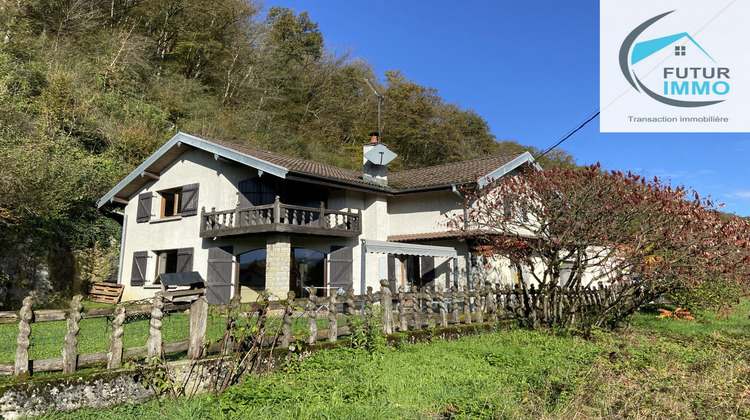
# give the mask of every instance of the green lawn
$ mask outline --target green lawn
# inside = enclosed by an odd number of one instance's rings
[[[728,318],[719,318],[708,312],[696,312],[696,321],[657,319],[653,312],[635,316],[633,331],[616,333],[597,332],[588,340],[562,332],[513,330],[447,342],[442,341],[384,349],[373,354],[347,348],[317,353],[303,362],[292,362],[268,379],[261,378],[232,389],[219,400],[206,395],[174,404],[164,399],[165,417],[154,402],[142,405],[128,405],[100,412],[84,410],[54,418],[107,419],[124,418],[155,419],[253,418],[334,419],[512,418],[567,419],[653,418],[710,419],[750,418],[750,347],[747,302]]]

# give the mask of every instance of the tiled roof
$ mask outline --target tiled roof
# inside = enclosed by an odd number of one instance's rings
[[[422,187],[456,184],[475,181],[477,177],[485,176],[523,154],[518,152],[517,154],[501,155],[422,168],[392,173],[388,173],[388,183],[390,187],[397,189],[417,188]]]
[[[400,190],[416,188],[433,187],[470,182],[488,174],[523,154],[522,153],[501,155],[416,169],[397,172],[388,173],[388,187],[380,189],[396,192]],[[370,187],[379,188],[377,184],[363,180],[361,172],[341,168],[312,161],[271,152],[260,149],[202,137],[202,139],[236,151],[289,169],[303,174],[316,175],[335,180],[357,183]]]
[[[297,172],[314,175],[322,176],[328,178],[371,185],[375,184],[362,180],[362,173],[355,171],[324,164],[305,159],[297,158],[263,150],[258,148],[231,143],[209,138],[201,137],[202,139],[216,144],[257,158],[289,169]]]
[[[425,240],[430,240],[453,239],[457,238],[461,236],[461,232],[457,231],[449,231],[445,232],[435,232],[423,233],[411,234],[391,235],[386,238],[390,242],[407,242]]]

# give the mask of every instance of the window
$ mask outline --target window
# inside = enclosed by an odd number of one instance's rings
[[[178,189],[159,192],[162,197],[161,206],[161,218],[177,216],[180,215],[181,206],[182,200],[182,188]]]
[[[157,270],[156,274],[157,278],[160,274],[169,273],[173,273],[177,272],[177,250],[168,250],[166,251],[161,251],[157,252]]]
[[[244,207],[264,205],[273,204],[278,193],[277,187],[274,182],[266,179],[256,178],[252,178],[239,182],[238,187],[239,191],[240,207]]]
[[[307,292],[304,288],[312,286],[318,288],[318,296],[325,296],[325,291],[322,289],[325,285],[325,254],[314,250],[302,248],[292,248],[292,263],[290,277],[291,282],[290,289],[296,292],[298,296],[308,296]]]
[[[192,271],[193,253],[193,248],[184,248],[178,249],[156,251],[156,271],[153,283],[158,284],[157,280],[159,275],[167,273],[175,273],[188,272]]]
[[[240,287],[247,287],[259,291],[265,289],[266,259],[266,249],[263,248],[241,254],[237,258],[239,262],[239,279]]]
[[[401,269],[402,273],[403,283],[405,291],[421,290],[425,286],[435,281],[434,257],[425,256],[401,255],[400,258],[402,265]]]
[[[191,216],[197,214],[198,202],[198,184],[191,184],[176,188],[160,191],[159,194],[161,197],[161,207],[160,218],[166,218],[180,216]]]

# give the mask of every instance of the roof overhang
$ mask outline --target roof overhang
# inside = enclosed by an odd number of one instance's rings
[[[222,158],[251,167],[262,173],[267,173],[284,179],[290,170],[281,166],[256,158],[185,133],[179,132],[145,161],[108,192],[97,201],[97,207],[99,208],[108,203],[128,201],[132,195],[138,191],[147,183],[154,179],[154,174],[158,174],[187,150],[199,149],[214,155],[215,159]]]
[[[457,257],[457,251],[451,247],[415,244],[391,242],[363,239],[362,244],[365,253],[372,253],[425,256],[455,258]]]
[[[500,178],[523,165],[527,163],[531,165],[538,170],[542,169],[535,161],[531,154],[527,151],[509,162],[477,180],[478,187],[483,187],[495,180]]]

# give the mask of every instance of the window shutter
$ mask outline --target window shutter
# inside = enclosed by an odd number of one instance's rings
[[[396,282],[396,272],[395,268],[396,264],[396,259],[394,254],[388,254],[387,259],[387,272],[389,284],[389,287],[392,293],[398,293]]]
[[[138,196],[137,221],[136,219],[137,223],[141,223],[150,221],[151,216],[151,209],[152,193],[143,193]]]
[[[350,247],[349,247],[336,250],[329,253],[328,258],[330,269],[329,271],[328,286],[347,290],[353,287],[353,260],[352,253],[353,249]]]
[[[209,304],[214,304],[229,303],[231,297],[232,287],[232,275],[234,270],[233,257],[233,247],[228,246],[226,247],[219,247],[209,248],[207,282],[207,289],[206,293]]]
[[[182,199],[180,212],[181,216],[192,216],[197,214],[198,206],[198,190],[199,184],[190,184],[182,187]]]
[[[137,251],[139,252],[134,252],[133,257],[132,269],[131,278],[131,286],[143,286],[145,282],[147,265],[148,257],[148,251]]]
[[[176,272],[188,272],[193,271],[193,248],[183,248],[177,250],[177,263]]]

